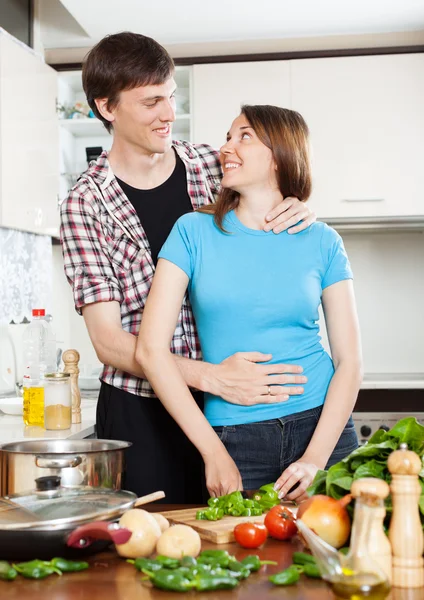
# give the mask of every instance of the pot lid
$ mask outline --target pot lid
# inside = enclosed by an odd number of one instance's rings
[[[41,484],[37,482],[38,489],[31,493],[11,495],[0,499],[0,530],[19,530],[26,529],[37,530],[66,529],[75,527],[83,523],[91,521],[114,519],[133,506],[137,498],[134,493],[122,490],[116,491],[109,489],[84,486],[72,488],[62,488],[54,487],[51,483],[45,481]],[[47,477],[42,479],[47,480],[52,478]]]

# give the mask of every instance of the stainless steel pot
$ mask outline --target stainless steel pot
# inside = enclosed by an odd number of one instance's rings
[[[107,488],[117,490],[121,489],[121,483],[124,464],[124,452],[131,444],[123,441],[103,440],[57,440],[27,441],[2,445],[0,452],[1,496],[25,492],[34,488],[36,478],[55,474],[61,478],[61,485],[65,487],[86,486]]]

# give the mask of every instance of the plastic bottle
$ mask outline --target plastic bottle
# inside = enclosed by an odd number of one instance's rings
[[[24,362],[23,385],[24,391],[23,414],[24,423],[27,425],[35,425],[44,426],[44,383],[43,379],[46,372],[55,372],[56,370],[52,348],[52,342],[53,334],[48,322],[44,319],[45,315],[45,309],[33,309],[32,314],[32,321],[27,327],[23,337],[24,355]]]

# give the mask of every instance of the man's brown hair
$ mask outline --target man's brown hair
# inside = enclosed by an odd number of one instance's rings
[[[100,114],[95,103],[95,99],[108,98],[107,106],[108,110],[115,108],[119,101],[119,96],[121,92],[140,86],[164,84],[172,75],[175,67],[172,59],[164,48],[152,38],[130,32],[123,32],[118,34],[108,35],[92,48],[85,58],[82,70],[83,87],[90,107],[98,119],[100,119],[108,131],[112,131],[112,124]]]
[[[301,201],[306,201],[310,196],[312,189],[312,182],[309,152],[309,131],[306,123],[301,115],[296,111],[269,105],[245,105],[240,109],[261,142],[271,150],[277,168],[276,173],[277,183],[283,198],[290,196],[296,197]],[[214,214],[214,218],[218,227],[223,230],[223,221],[226,214],[237,207],[239,203],[239,194],[235,191],[228,188],[223,188],[220,193],[217,202],[200,208],[199,212]]]

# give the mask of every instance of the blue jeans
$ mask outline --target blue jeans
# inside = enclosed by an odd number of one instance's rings
[[[322,406],[313,409],[276,419],[248,424],[229,426],[217,426],[213,428],[218,435],[236,464],[241,474],[244,489],[249,490],[256,489],[265,484],[275,481],[290,464],[300,459],[305,452],[315,430],[322,411]],[[352,418],[350,417],[327,464],[326,469],[338,462],[358,447],[358,441]]]

